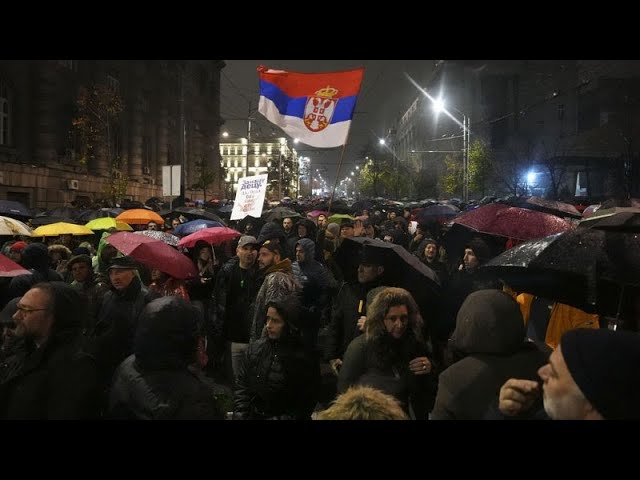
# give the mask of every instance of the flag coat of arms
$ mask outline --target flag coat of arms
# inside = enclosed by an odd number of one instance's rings
[[[260,93],[259,110],[267,119],[281,128],[289,135],[310,146],[324,148],[340,146],[346,143],[364,72],[364,68],[345,71],[318,73],[304,73],[270,69],[261,65],[258,69],[260,84]]]

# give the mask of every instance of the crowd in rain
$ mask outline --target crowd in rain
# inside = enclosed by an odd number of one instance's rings
[[[380,199],[346,205],[285,200],[259,217],[231,221],[202,208],[155,212],[151,207],[98,213],[85,225],[71,222],[38,223],[20,216],[0,216],[0,419],[377,420],[640,419],[640,207],[630,201],[610,201],[582,213],[573,207],[534,199],[501,199],[477,206],[435,201],[412,206]]]

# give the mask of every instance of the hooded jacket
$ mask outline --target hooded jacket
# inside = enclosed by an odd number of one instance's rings
[[[449,343],[455,354],[460,359],[442,372],[439,379],[438,393],[432,414],[432,419],[456,419],[463,420],[482,419],[497,396],[501,387],[508,378],[516,378],[537,380],[537,370],[546,363],[550,351],[533,343],[525,341],[525,329],[519,306],[511,296],[498,290],[480,290],[469,295],[461,307],[457,317],[456,327]]]
[[[47,246],[41,243],[33,243],[22,249],[22,258],[21,263],[24,267],[32,272],[32,274],[19,275],[13,278],[9,286],[9,298],[15,298],[23,295],[34,285],[40,282],[63,281],[62,276],[54,270],[49,267],[50,260]]]
[[[125,359],[117,369],[110,394],[109,407],[110,417],[123,419],[223,419],[223,414],[218,407],[210,390],[188,367],[195,361],[196,347],[200,312],[181,298],[169,296],[154,300],[147,305],[141,315],[134,343],[134,354]]]

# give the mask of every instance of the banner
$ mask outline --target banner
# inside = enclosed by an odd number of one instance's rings
[[[253,176],[240,178],[238,182],[236,196],[231,215],[230,220],[238,220],[242,219],[248,215],[258,218],[261,216],[263,208],[267,185],[267,174]]]
[[[261,65],[258,69],[260,84],[259,112],[271,122],[283,129],[290,136],[312,147],[329,148],[344,145],[347,141],[349,131],[364,73],[364,68],[345,71],[318,73],[304,73],[270,69]]]

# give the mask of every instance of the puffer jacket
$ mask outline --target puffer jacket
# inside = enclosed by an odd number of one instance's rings
[[[234,419],[285,419],[306,420],[311,418],[311,414],[316,403],[320,376],[319,365],[304,348],[299,338],[288,336],[274,341],[265,336],[250,345],[245,359],[241,366],[234,398]]]
[[[225,416],[218,406],[210,389],[197,376],[187,369],[172,370],[159,370],[145,373],[137,364],[135,355],[131,355],[121,363],[116,372],[110,394],[109,405],[109,418],[116,419],[159,420],[219,420]]]

